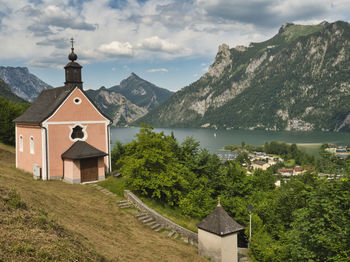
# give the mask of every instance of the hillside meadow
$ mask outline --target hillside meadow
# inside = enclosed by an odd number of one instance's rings
[[[58,181],[35,181],[29,173],[23,172],[15,168],[15,151],[13,147],[0,144],[0,172],[1,198],[5,204],[1,204],[7,208],[0,208],[0,217],[10,217],[17,218],[17,222],[13,224],[6,220],[1,220],[0,243],[5,251],[0,257],[0,261],[16,261],[20,257],[21,261],[39,261],[44,260],[67,261],[67,257],[72,261],[204,261],[197,253],[197,248],[184,243],[180,240],[174,240],[167,238],[167,234],[154,232],[149,228],[143,225],[129,213],[117,207],[116,202],[122,198],[107,196],[93,188],[86,185],[73,185]],[[9,199],[15,198],[15,207],[8,206]],[[56,253],[51,255],[42,250],[51,250]],[[47,228],[41,225],[52,225]],[[20,209],[23,202],[24,209]],[[14,235],[18,237],[8,237]],[[52,241],[53,236],[56,241]],[[40,254],[45,257],[40,258]]]

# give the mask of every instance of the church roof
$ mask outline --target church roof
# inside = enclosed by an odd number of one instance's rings
[[[61,87],[52,88],[43,90],[33,104],[20,116],[15,119],[14,118],[14,122],[20,123],[33,124],[39,124],[49,117],[54,112],[70,93],[74,89],[69,86],[63,86]]]
[[[108,155],[108,154],[96,148],[84,141],[77,141],[66,151],[61,155],[62,159],[82,159],[96,157],[102,157]]]
[[[239,224],[230,217],[222,207],[220,204],[211,212],[213,213],[210,214],[199,223],[198,222],[197,227],[201,229],[220,236],[224,236],[230,234],[240,231],[244,229],[244,227]]]
[[[69,95],[74,89],[71,85],[65,85],[65,86],[47,89],[43,90],[33,104],[20,116],[13,120],[13,122],[27,124],[39,125],[46,119],[54,113],[55,111]],[[112,120],[101,111],[95,104],[85,93],[82,89],[81,91],[85,94],[85,96],[93,105],[104,117],[112,122]]]

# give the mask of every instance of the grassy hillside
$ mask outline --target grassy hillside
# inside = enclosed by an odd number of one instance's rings
[[[20,196],[14,189],[10,189],[0,186],[0,222],[1,226],[0,235],[0,261],[44,261],[48,260],[61,261],[106,261],[103,257],[99,255],[88,247],[83,245],[79,239],[70,232],[59,225],[54,221],[47,218],[47,213],[41,210],[37,210],[27,207],[26,203],[21,200]]]
[[[0,178],[1,192],[6,196],[11,189],[16,190],[29,210],[34,210],[32,215],[27,225],[32,228],[33,222],[39,214],[45,214],[43,220],[48,221],[54,220],[57,225],[69,236],[61,245],[67,249],[72,247],[71,243],[77,240],[77,246],[73,249],[79,253],[79,247],[84,247],[86,256],[79,260],[88,260],[92,261],[101,260],[102,256],[108,261],[202,261],[197,254],[197,248],[178,241],[167,238],[165,234],[157,233],[146,227],[139,222],[130,214],[118,208],[115,203],[116,199],[105,195],[91,187],[84,185],[72,185],[59,181],[34,181],[30,174],[15,169],[15,159],[14,148],[0,144]],[[4,234],[11,235],[17,234],[16,224],[11,223],[6,228]],[[15,243],[7,249],[11,251],[5,258],[0,257],[0,260],[11,261],[16,248]],[[28,234],[25,239],[29,246],[35,244],[37,234]],[[33,227],[48,238],[51,229],[41,230]],[[22,261],[31,260],[28,253],[23,253]],[[6,212],[0,207],[0,217],[8,216]],[[47,243],[42,243],[41,248],[45,250]],[[74,255],[70,258],[74,261]],[[66,260],[63,258],[55,260]],[[7,236],[6,240],[11,239]]]

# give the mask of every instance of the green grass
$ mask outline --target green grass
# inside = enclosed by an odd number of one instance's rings
[[[98,186],[99,185],[118,195],[119,196],[123,197],[124,195],[124,190],[127,189],[126,186],[126,181],[125,177],[117,178],[110,176],[109,177],[104,180],[105,181],[98,182]]]
[[[37,209],[29,207],[22,200],[19,193],[14,189],[10,189],[0,186],[0,223],[1,227],[0,234],[0,261],[105,261],[105,258],[95,252],[95,251],[83,244],[72,233],[61,226],[55,221],[49,218],[47,213]]]
[[[192,231],[197,232],[197,228],[196,225],[199,221],[199,219],[191,218],[182,215],[180,209],[175,207],[171,207],[158,202],[158,201],[136,194],[146,205],[154,210],[163,216],[169,219],[177,224],[182,226]],[[124,196],[124,191],[126,188],[126,177],[117,178],[113,177],[108,177],[107,179],[98,183],[99,185],[120,196]]]
[[[287,168],[290,167],[295,167],[295,160],[294,159],[290,159],[286,161],[285,160],[285,165]]]
[[[197,232],[197,229],[196,224],[201,221],[198,219],[186,217],[182,215],[181,214],[181,210],[178,208],[174,208],[167,205],[164,205],[152,199],[146,198],[147,197],[138,196],[146,205],[162,215],[163,216],[169,219],[177,224],[194,232]]]

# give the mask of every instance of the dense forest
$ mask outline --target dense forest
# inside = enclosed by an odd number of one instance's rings
[[[152,127],[144,126],[136,136],[136,140],[124,145],[117,143],[112,152],[113,163],[126,180],[126,186],[137,193],[159,201],[165,205],[175,208],[184,215],[201,219],[210,213],[216,206],[218,196],[222,205],[231,217],[246,227],[245,233],[240,236],[240,245],[248,242],[249,215],[248,210],[249,205],[253,205],[252,224],[252,239],[249,244],[251,256],[255,261],[350,261],[350,186],[349,173],[350,161],[346,160],[342,163],[347,169],[339,179],[329,179],[321,178],[315,173],[308,172],[304,174],[292,177],[288,181],[284,181],[279,188],[275,186],[276,177],[271,169],[264,171],[258,169],[249,176],[237,161],[227,161],[223,163],[218,157],[201,148],[199,143],[190,137],[180,143],[172,135],[168,136],[163,133],[155,133]],[[305,154],[299,154],[301,162],[316,161]],[[336,165],[329,155],[324,155],[325,163],[331,162]],[[286,148],[298,155],[298,149],[293,147]]]

